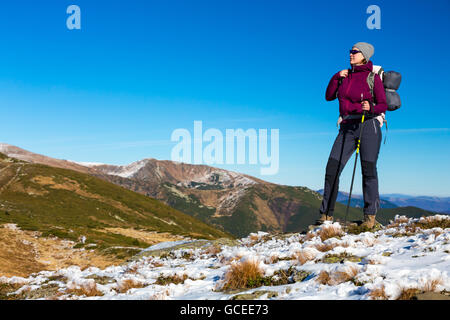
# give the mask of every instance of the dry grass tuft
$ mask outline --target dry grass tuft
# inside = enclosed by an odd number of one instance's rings
[[[432,279],[427,282],[423,287],[422,290],[426,292],[433,292],[437,291],[437,286],[442,285],[443,283],[443,279],[441,278],[435,278],[437,279]]]
[[[215,245],[211,245],[206,248],[203,253],[209,255],[216,256],[222,251],[221,247]]]
[[[440,236],[443,232],[443,230],[437,229],[434,230],[433,229],[431,233],[434,234],[435,238],[436,237]]]
[[[419,289],[415,288],[402,288],[401,292],[397,300],[412,300],[421,292]]]
[[[138,263],[134,263],[134,264],[129,265],[126,270],[125,272],[128,273],[134,274],[138,272],[139,268],[141,267]]]
[[[158,292],[149,297],[149,300],[167,300],[167,299],[170,294],[169,290],[167,289],[161,292]]]
[[[94,281],[90,281],[80,285],[72,282],[69,283],[67,288],[66,291],[67,294],[71,294],[79,296],[85,296],[89,297],[96,296],[103,296],[104,294],[99,289],[98,291],[97,285]]]
[[[381,264],[381,261],[379,259],[371,258],[373,259],[369,259],[368,258],[367,263],[371,265],[376,265]]]
[[[316,249],[322,252],[326,252],[331,250],[335,248],[336,247],[341,246],[340,244],[336,243],[318,243],[320,244],[316,244],[315,247]]]
[[[349,266],[345,268],[346,269],[336,271],[331,273],[326,271],[321,271],[318,276],[316,280],[318,282],[321,284],[328,285],[337,285],[348,281],[352,281],[358,273],[358,268],[355,266]]]
[[[159,261],[153,261],[152,264],[153,267],[160,267],[164,266],[164,263],[163,263]]]
[[[317,233],[317,234],[321,239],[323,241],[330,238],[343,236],[345,234],[339,225],[330,224],[332,225],[324,225]]]
[[[174,275],[166,276],[160,275],[157,279],[155,283],[155,284],[162,285],[167,285],[171,283],[176,284],[183,284],[185,280],[189,279],[187,274],[180,275],[176,274]]]
[[[388,300],[388,296],[386,294],[384,285],[382,285],[379,287],[374,289],[369,292],[369,297],[374,300]]]
[[[316,280],[318,282],[321,284],[328,285],[329,283],[331,278],[329,273],[328,272],[323,270],[323,271],[320,272]]]
[[[418,294],[429,292],[439,292],[438,287],[440,284],[441,286],[443,282],[442,278],[435,278],[429,280],[421,287],[400,287],[400,295],[395,299],[400,300],[416,300]],[[378,300],[387,300],[388,298],[386,294],[384,285],[377,288],[370,291],[369,296],[370,298]]]
[[[413,300],[417,299],[417,295],[421,293],[432,292],[438,292],[437,287],[443,283],[443,280],[440,278],[434,278],[436,279],[431,279],[425,283],[422,287],[423,288],[401,288],[401,292],[397,300]]]
[[[250,240],[243,244],[247,247],[252,247],[258,244],[266,242],[272,239],[273,239],[274,235],[267,235],[259,236],[255,234],[251,234],[248,238]]]
[[[274,264],[278,262],[280,260],[278,256],[276,255],[271,255],[271,256],[266,258],[264,262],[267,264]]]
[[[348,242],[342,242],[338,245],[344,248],[347,248],[351,246],[352,245]]]
[[[312,239],[316,236],[316,233],[312,231],[310,231],[301,239],[303,240],[299,242],[304,242],[308,241]]]
[[[332,284],[335,285],[349,281],[353,280],[358,273],[358,268],[355,266],[349,266],[344,270],[335,272],[332,276]]]
[[[91,267],[92,266],[86,265],[85,266],[81,266],[80,269],[80,271],[84,271]]]
[[[138,281],[131,279],[128,279],[118,282],[117,287],[119,293],[126,293],[129,289],[136,288],[143,288],[145,285],[142,283]]]
[[[229,290],[242,288],[246,288],[250,282],[255,281],[263,277],[263,271],[259,266],[259,262],[255,260],[248,260],[238,263],[233,263],[228,271],[225,276],[223,288],[225,290]]]
[[[241,253],[231,257],[226,257],[221,254],[219,254],[219,261],[221,264],[225,264],[232,263],[234,261],[239,261],[242,257]]]
[[[300,264],[301,265],[305,264],[306,262],[314,260],[316,256],[316,254],[313,250],[307,249],[297,251],[295,255],[297,260]]]

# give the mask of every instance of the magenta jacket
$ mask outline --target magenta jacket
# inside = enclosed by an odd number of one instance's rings
[[[326,100],[329,101],[336,99],[336,93],[339,100],[339,112],[342,117],[351,114],[362,114],[363,112],[361,104],[361,94],[363,94],[363,100],[369,100],[371,107],[370,114],[378,114],[386,112],[387,106],[386,97],[383,84],[378,74],[375,75],[374,84],[374,95],[373,100],[371,95],[369,86],[367,82],[367,76],[372,71],[373,65],[371,60],[367,64],[356,66],[352,66],[352,69],[349,69],[348,76],[342,80],[340,87],[338,84],[339,78],[339,72],[332,77],[328,85],[326,92]],[[350,122],[349,120],[344,120],[343,123]]]

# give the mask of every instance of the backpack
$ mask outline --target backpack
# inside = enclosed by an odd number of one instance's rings
[[[401,74],[395,71],[384,72],[384,69],[380,66],[374,65],[372,72],[370,72],[367,78],[367,82],[369,86],[372,97],[374,96],[373,90],[374,88],[374,82],[375,74],[379,75],[385,89],[386,96],[386,100],[388,107],[387,111],[395,111],[401,107],[401,102],[400,97],[396,90],[399,88],[401,80]],[[380,123],[381,128],[385,122],[386,124],[386,132],[387,130],[387,121],[384,113],[381,113],[380,116],[376,117]],[[339,126],[340,122],[342,121],[342,117],[339,117],[337,124]],[[342,83],[342,77],[339,81],[339,85]],[[386,141],[386,135],[385,138],[384,144]]]
[[[400,97],[396,90],[399,88],[401,80],[401,74],[395,71],[391,71],[385,72],[381,66],[377,66],[373,65],[373,71],[369,73],[367,80],[372,96],[373,96],[374,80],[375,74],[379,75],[381,79],[385,89],[387,105],[388,105],[388,111],[392,111],[396,110],[401,107],[401,102]]]

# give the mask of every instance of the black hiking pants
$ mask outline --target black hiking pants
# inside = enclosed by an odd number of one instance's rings
[[[326,169],[323,199],[320,210],[320,214],[333,215],[338,192],[340,175],[346,164],[356,149],[359,136],[362,124],[358,123],[348,123],[340,125],[339,133],[334,143],[330,153]],[[369,215],[375,215],[380,206],[377,169],[376,166],[382,138],[380,123],[375,117],[371,119],[365,119],[361,137],[360,150],[360,154],[364,203],[363,213]]]

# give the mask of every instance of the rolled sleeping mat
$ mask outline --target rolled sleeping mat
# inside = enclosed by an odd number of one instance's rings
[[[388,106],[388,110],[391,111],[397,110],[401,106],[401,102],[399,94],[393,89],[387,89],[385,90],[386,96],[386,101]]]
[[[384,76],[383,80],[384,86],[387,90],[388,89],[398,90],[399,87],[401,82],[401,74],[395,71],[387,71],[389,72],[384,72]]]

